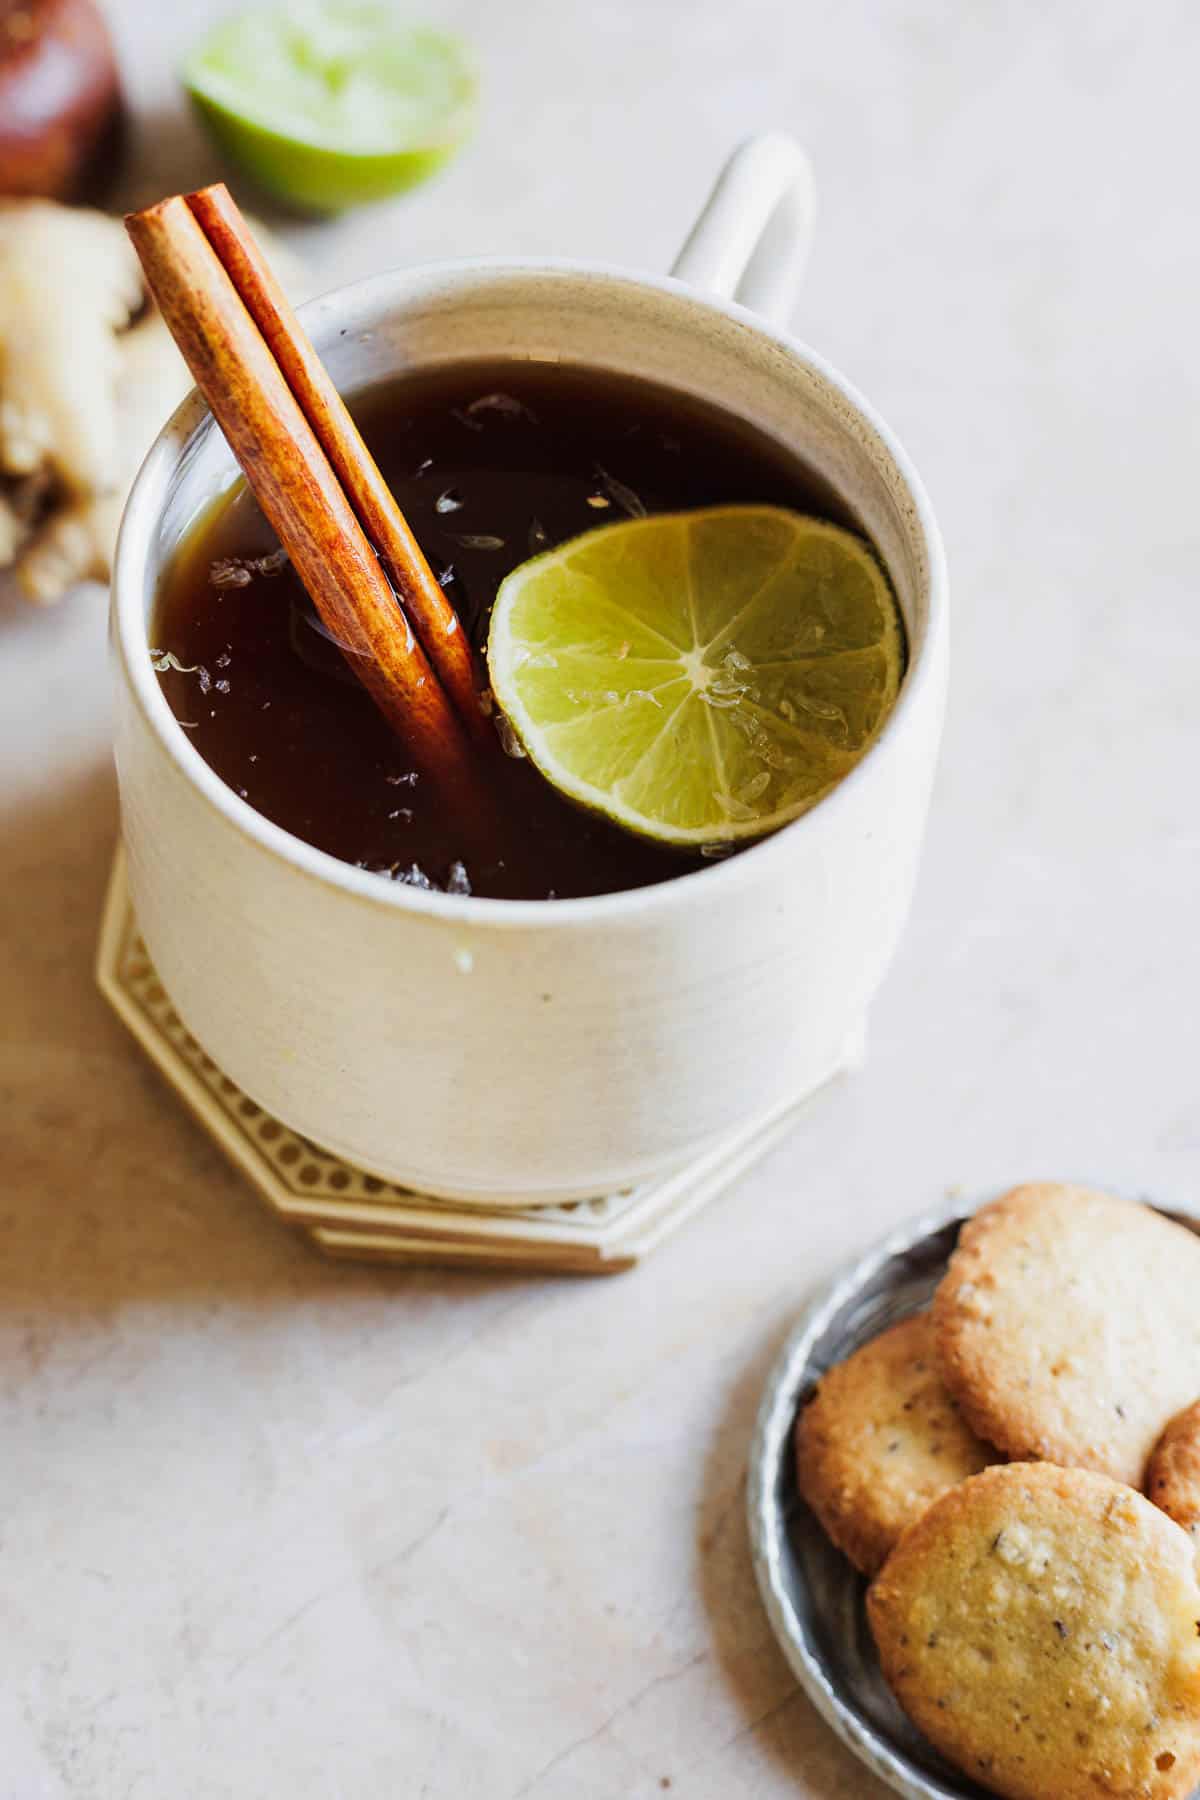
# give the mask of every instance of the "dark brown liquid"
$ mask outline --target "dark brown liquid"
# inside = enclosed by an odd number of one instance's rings
[[[328,640],[295,573],[277,556],[274,537],[244,488],[191,531],[163,587],[154,632],[154,646],[184,668],[159,667],[164,694],[198,751],[231,788],[274,823],[334,856],[390,879],[502,898],[541,898],[601,894],[656,883],[704,866],[704,858],[654,846],[573,807],[524,759],[488,757],[489,807],[499,823],[499,851],[472,858],[464,834]],[[768,502],[853,523],[830,491],[774,443],[723,412],[656,386],[579,368],[529,362],[466,363],[405,378],[365,396],[355,413],[402,509],[476,646],[482,651],[498,583],[529,555],[628,514],[639,502],[651,513],[738,502]]]

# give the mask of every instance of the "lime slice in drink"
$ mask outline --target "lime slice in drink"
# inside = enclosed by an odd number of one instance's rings
[[[772,506],[730,506],[622,522],[585,534],[518,567],[501,585],[490,626],[489,662],[492,691],[530,759],[563,794],[639,834],[683,846],[718,844],[765,834],[808,810],[854,766],[873,740],[897,697],[905,646],[898,610],[885,575],[866,542],[838,526]]]
[[[188,92],[220,146],[265,188],[298,207],[327,212],[386,197],[414,184],[440,165],[465,137],[472,115],[476,83],[466,54],[456,39],[403,23],[385,0],[300,0],[242,12],[218,25],[191,56],[183,73]]]

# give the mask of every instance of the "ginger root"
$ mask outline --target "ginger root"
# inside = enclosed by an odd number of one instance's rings
[[[25,596],[40,604],[56,600],[82,580],[107,578],[125,495],[153,438],[191,385],[189,373],[144,289],[139,265],[120,220],[96,212],[39,201],[0,203],[0,571],[12,564]],[[293,296],[299,283],[273,245],[272,258]]]

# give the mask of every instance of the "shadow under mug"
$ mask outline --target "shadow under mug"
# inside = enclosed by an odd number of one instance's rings
[[[792,1105],[852,1058],[909,909],[942,722],[947,658],[946,580],[939,534],[918,476],[885,424],[831,367],[780,329],[794,301],[812,224],[812,178],[801,150],[774,134],[735,152],[669,278],[570,261],[469,260],[386,272],[308,304],[303,319],[339,387],[357,391],[410,367],[510,356],[569,361],[661,382],[739,415],[798,455],[845,499],[885,559],[906,621],[910,661],[897,703],[879,738],[853,772],[810,813],[739,856],[661,885],[616,895],[549,903],[465,899],[388,884],[306,845],[262,817],[217,779],[170,713],[151,665],[149,632],[159,579],[191,522],[237,475],[229,449],[195,394],[176,413],[152,448],[127,504],[114,569],[112,628],[117,678],[116,751],[130,883],[141,932],[174,1005],[197,1041],[250,1097],[294,1129],[363,1170],[431,1194],[498,1206],[605,1194],[679,1167]]]

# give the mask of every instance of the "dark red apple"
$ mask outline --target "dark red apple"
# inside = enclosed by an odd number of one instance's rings
[[[114,51],[106,25],[93,0],[0,0],[0,196],[44,196],[69,201],[94,194],[112,161],[120,134],[121,96]]]

